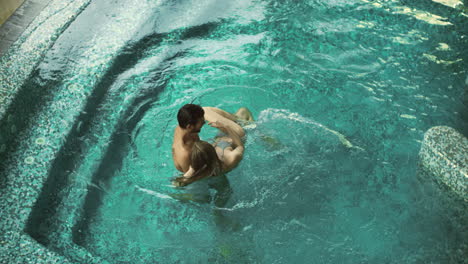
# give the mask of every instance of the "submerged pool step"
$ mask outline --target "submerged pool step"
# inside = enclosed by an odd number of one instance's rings
[[[59,183],[59,186],[66,186],[69,181],[68,173],[60,169],[73,165],[78,160],[73,154],[67,153],[67,150],[80,148],[80,138],[75,138],[83,132],[73,132],[83,128],[79,120],[83,115],[83,109],[92,96],[95,83],[103,78],[116,54],[125,44],[131,32],[119,30],[125,27],[115,27],[103,29],[108,35],[102,34],[100,43],[107,43],[100,51],[96,50],[96,45],[90,45],[94,48],[89,52],[89,56],[83,56],[81,62],[76,64],[83,68],[70,72],[70,78],[63,81],[62,85],[53,92],[51,102],[43,106],[34,116],[28,129],[21,131],[17,151],[8,154],[8,160],[2,160],[2,174],[3,186],[1,196],[2,203],[1,210],[3,214],[8,211],[8,216],[2,219],[0,243],[9,245],[13,248],[22,243],[20,236],[12,237],[8,234],[19,234],[26,230],[30,235],[44,238],[45,244],[55,251],[66,250],[65,255],[76,262],[76,252],[84,252],[80,262],[93,263],[101,263],[106,262],[94,257],[66,237],[72,232],[67,212],[56,209],[48,206],[60,205],[61,200],[51,204],[36,203],[36,207],[46,208],[45,213],[51,212],[50,219],[54,216],[58,216],[55,226],[68,231],[59,234],[55,231],[48,233],[33,232],[34,228],[38,228],[37,223],[31,220],[28,225],[29,215],[32,219],[36,219],[37,215],[31,214],[34,205],[39,196],[45,197],[41,201],[52,201],[56,194],[46,192],[55,188],[54,184]],[[0,117],[5,118],[4,113],[15,97],[18,91],[50,45],[40,45],[28,38],[22,42],[12,54],[2,57],[0,79],[3,88],[7,88],[7,93],[1,96],[1,102]],[[61,0],[61,4],[52,3],[55,8],[59,5],[63,13],[56,11],[49,13],[47,19],[29,29],[32,39],[36,36],[38,41],[45,41],[35,34],[56,38],[61,32],[50,33],[46,23],[54,21],[51,17],[60,14],[67,25],[80,12],[76,9],[83,8],[86,1],[76,1],[69,3]],[[141,17],[133,18],[127,20],[118,20],[123,23],[138,24],[137,20],[145,20]],[[12,258],[12,262],[20,252],[12,251],[6,257],[0,256],[1,259]],[[98,141],[95,146],[107,146]],[[67,16],[68,7],[71,11],[72,16]],[[35,52],[28,51],[32,46]],[[108,136],[114,134],[111,129]],[[44,48],[38,50],[37,45]],[[66,161],[68,165],[59,163]],[[72,207],[66,210],[74,211]],[[50,245],[55,242],[62,243]],[[41,25],[41,30],[36,29]],[[0,146],[6,143],[2,142]]]
[[[190,45],[169,46],[158,49],[164,39],[174,43],[176,39],[193,38],[193,33],[206,34],[205,30],[182,29],[162,34],[151,34],[125,49],[129,41],[151,13],[149,10],[161,2],[142,2],[137,0],[118,7],[122,9],[114,24],[93,30],[93,37],[73,62],[71,67],[63,71],[63,78],[50,84],[37,94],[31,92],[39,87],[32,79],[37,65],[57,39],[74,20],[80,21],[78,15],[91,1],[54,1],[37,22],[33,23],[19,42],[0,62],[0,120],[6,120],[9,125],[20,124],[13,129],[9,126],[1,128],[9,131],[8,140],[14,138],[18,143],[10,152],[1,147],[8,143],[0,139],[0,151],[3,149],[7,160],[2,165],[1,178],[4,182],[0,196],[2,215],[8,211],[8,216],[1,220],[0,244],[7,244],[10,249],[18,249],[24,238],[30,236],[42,244],[35,245],[45,251],[52,250],[55,255],[63,255],[73,262],[84,263],[107,263],[86,250],[86,231],[90,220],[97,211],[101,197],[106,194],[106,186],[116,170],[118,170],[130,141],[130,135],[144,114],[158,98],[159,94],[166,86],[166,76],[170,75],[172,62],[188,49]],[[21,107],[17,102],[25,103],[24,112],[30,116],[27,120],[15,110]],[[22,253],[13,250],[7,259],[13,259]],[[210,30],[218,24],[209,25]],[[15,114],[8,117],[4,113]]]
[[[37,76],[37,66],[53,44],[57,39],[86,7],[91,2],[88,0],[81,0],[79,1],[55,1],[48,5],[35,19],[22,34],[20,38],[14,44],[7,54],[3,54],[0,58],[0,160],[5,161],[9,155],[17,150],[18,144],[18,136],[22,134],[32,123],[31,119],[39,112],[41,107],[46,100],[47,95],[53,93],[53,87],[47,86],[38,90],[39,85],[33,76]],[[6,180],[3,172],[7,166],[2,164],[0,167],[0,189],[4,185]],[[56,15],[60,12],[60,16]]]
[[[75,1],[67,0],[65,1],[54,1],[45,8],[38,16],[27,28],[18,40],[13,45],[8,52],[0,57],[0,120],[4,120],[6,110],[9,108],[18,91],[23,85],[45,54],[50,48],[61,34],[87,6],[92,1],[88,0],[81,0]]]
[[[95,107],[86,107],[85,118],[78,118],[59,154],[55,160],[41,194],[28,222],[28,232],[44,244],[51,245],[68,256],[69,245],[76,243],[81,246],[85,246],[88,225],[99,208],[103,196],[106,195],[109,183],[114,173],[118,170],[129,145],[131,133],[146,111],[158,97],[159,93],[164,89],[165,85],[162,68],[159,73],[153,73],[153,77],[146,80],[152,83],[151,89],[134,91],[133,79],[124,73],[114,80],[112,85],[105,88],[107,92],[90,100],[86,103]],[[99,103],[88,103],[100,98]],[[135,78],[141,78],[138,74]]]

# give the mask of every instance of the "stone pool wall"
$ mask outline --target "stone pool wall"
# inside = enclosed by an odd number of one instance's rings
[[[438,126],[430,129],[425,133],[424,140],[419,154],[420,158],[420,165],[429,177],[433,177],[436,181],[448,187],[451,192],[466,202],[468,202],[468,139],[454,129],[446,126]]]

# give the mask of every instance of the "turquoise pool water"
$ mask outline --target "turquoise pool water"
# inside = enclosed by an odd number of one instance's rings
[[[468,18],[459,11],[430,1],[373,1],[359,0],[337,1],[181,1],[93,1],[62,34],[40,63],[26,84],[48,90],[38,93],[44,105],[37,106],[39,119],[52,110],[83,104],[83,111],[65,148],[71,150],[59,172],[71,180],[57,189],[61,201],[53,204],[55,210],[32,237],[54,249],[53,243],[60,243],[63,230],[69,230],[73,242],[112,263],[460,263],[467,258],[467,216],[458,203],[448,203],[445,193],[418,172],[418,153],[424,132],[432,126],[449,125],[468,135],[467,108],[464,93],[467,75]],[[177,174],[171,159],[171,144],[176,112],[183,105],[190,102],[217,107],[233,112],[244,105],[251,109],[257,121],[256,127],[247,129],[246,153],[240,166],[226,176],[232,193],[223,207],[198,201],[192,190],[172,188],[170,182]],[[87,188],[83,207],[69,214],[75,200],[73,188]],[[206,126],[200,136],[205,139],[214,138],[215,130]],[[217,190],[211,189],[206,194],[214,198]],[[65,225],[70,218],[79,219],[73,224]],[[64,98],[70,98],[67,104],[57,104]]]

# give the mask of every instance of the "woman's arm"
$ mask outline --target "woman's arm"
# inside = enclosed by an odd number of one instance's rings
[[[203,107],[204,111],[211,111],[216,113],[232,121],[236,121],[238,119],[235,115],[225,111],[219,108],[213,107]]]
[[[204,116],[205,120],[209,122],[210,123],[219,123],[223,125],[223,127],[229,128],[234,132],[240,137],[244,137],[245,133],[241,126],[233,121],[221,115],[212,109],[215,109],[211,107],[204,107],[205,114]],[[221,130],[227,134],[229,134],[227,132],[220,128]]]

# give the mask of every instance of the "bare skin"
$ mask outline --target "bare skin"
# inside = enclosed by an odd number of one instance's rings
[[[203,107],[205,114],[204,116],[207,121],[211,123],[218,123],[223,125],[227,129],[231,129],[238,135],[242,138],[245,134],[245,133],[241,126],[235,122],[240,120],[245,121],[253,121],[250,111],[245,108],[241,108],[235,113],[237,114],[232,114],[218,108],[212,107]],[[228,133],[225,130],[224,132]],[[219,128],[222,130],[224,129]]]
[[[215,148],[218,158],[222,161],[223,165],[223,172],[227,172],[235,168],[239,163],[242,159],[244,150],[244,146],[240,136],[234,129],[219,121],[217,122],[210,122],[209,125],[219,129],[226,133],[228,135],[225,137],[221,137],[216,139]],[[223,149],[216,144],[221,141],[225,141],[230,143],[231,145]],[[243,135],[245,133],[241,127]],[[236,126],[235,129],[239,130]]]
[[[240,108],[234,115],[218,108],[210,107],[204,107],[205,114],[204,116],[205,120],[209,122],[209,125],[226,133],[226,136],[216,138],[213,146],[214,146],[219,159],[222,163],[222,171],[225,173],[235,168],[239,164],[243,157],[244,147],[241,137],[245,136],[245,132],[241,126],[234,121],[248,122],[253,122],[252,114],[250,112],[247,108]],[[173,183],[176,186],[184,186],[200,179],[210,176],[211,175],[200,175],[202,174],[195,175],[195,171],[188,164],[189,168],[186,172],[185,170],[183,176],[176,179]],[[229,142],[229,146],[222,148],[217,145],[221,141]],[[189,162],[190,158],[190,151],[186,151],[186,161]],[[191,145],[192,146],[195,141],[193,141]]]
[[[224,126],[236,132],[241,138],[246,134],[241,127],[233,121],[241,119],[242,120],[252,121],[250,112],[245,108],[241,108],[234,114],[229,113],[218,108],[212,107],[203,107],[205,112],[204,119],[199,121],[194,125],[188,125],[185,129],[179,126],[175,127],[172,149],[172,153],[174,164],[177,170],[185,173],[189,170],[191,150],[195,142],[200,140],[199,135],[198,134],[205,123],[205,120],[214,123],[219,121]]]
[[[185,173],[189,170],[190,164],[190,157],[192,148],[194,143],[200,139],[198,134],[202,127],[205,123],[205,119],[201,119],[194,125],[189,125],[185,128],[178,126],[175,128],[172,149],[172,153],[174,164],[177,170]]]
[[[241,138],[245,136],[245,131],[241,126],[234,121],[242,120],[243,121],[253,121],[250,111],[245,108],[240,108],[235,114],[231,114],[218,108],[210,107],[204,107],[205,114],[205,118],[209,123],[209,125],[222,131],[228,135],[226,136],[217,138],[214,146],[217,154],[223,165],[223,172],[228,172],[237,166],[242,159],[244,150],[244,146]],[[230,143],[230,146],[223,149],[216,145],[221,141],[225,141]],[[242,114],[246,113],[245,116]]]
[[[230,171],[235,168],[239,164],[243,157],[244,147],[242,140],[234,129],[223,123],[227,120],[219,120],[215,122],[210,122],[209,125],[215,128],[219,129],[227,134],[227,136],[218,138],[214,145],[218,158],[222,164],[222,172],[225,173]],[[197,173],[190,165],[188,170],[182,177],[178,177],[173,183],[174,185],[179,187],[187,185],[193,182],[207,177],[212,176],[211,171],[204,174]],[[231,145],[224,148],[224,149],[218,146],[217,145],[219,141],[225,141]],[[244,133],[242,128],[239,129]]]

